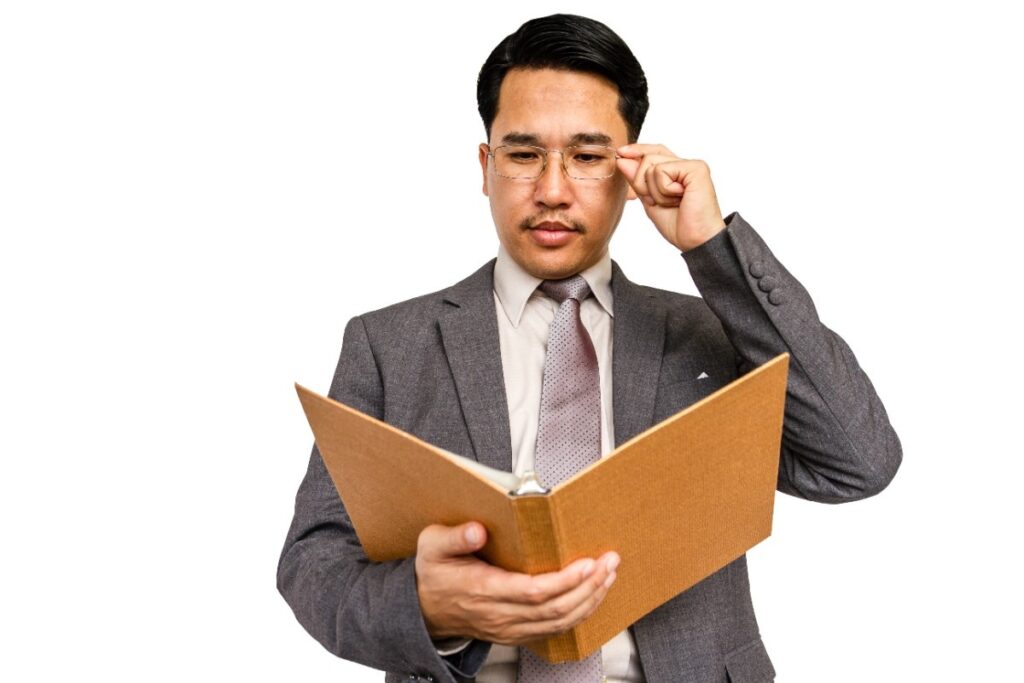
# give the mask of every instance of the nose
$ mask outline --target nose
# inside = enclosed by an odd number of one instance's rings
[[[562,152],[558,150],[549,150],[546,167],[540,177],[536,180],[535,197],[537,202],[547,207],[561,207],[568,206],[572,200],[572,188],[570,180],[565,173]],[[559,157],[551,157],[556,152]]]

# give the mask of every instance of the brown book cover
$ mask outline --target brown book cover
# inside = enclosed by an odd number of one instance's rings
[[[506,570],[534,574],[557,570],[582,557],[595,557],[614,549],[622,558],[616,582],[593,615],[570,631],[532,643],[529,648],[551,662],[583,659],[644,615],[727,564],[770,535],[779,456],[789,354],[781,355],[624,443],[597,462],[543,494],[516,495],[517,478],[447,452],[376,419],[295,385],[321,454],[369,559],[381,562],[415,555],[418,533],[429,524],[457,525],[475,519],[488,529],[488,542],[479,554],[485,560]]]

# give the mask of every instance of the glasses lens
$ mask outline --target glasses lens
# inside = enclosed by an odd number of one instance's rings
[[[614,175],[616,168],[615,162],[616,158],[614,150],[608,147],[597,145],[569,146],[561,154],[567,173],[571,178],[583,180],[608,178]],[[504,145],[492,150],[497,175],[515,179],[535,179],[541,176],[546,166],[548,151],[542,148],[528,145]]]
[[[530,146],[501,146],[494,150],[495,170],[499,175],[510,178],[534,179],[542,174],[545,163],[545,151],[539,148]]]
[[[598,146],[578,146],[566,148],[564,158],[567,171],[570,176],[577,179],[601,179],[613,176],[616,168],[614,151],[610,147]]]

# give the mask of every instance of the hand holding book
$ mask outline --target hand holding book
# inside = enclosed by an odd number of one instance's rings
[[[516,645],[565,632],[582,622],[594,612],[615,580],[619,557],[615,552],[607,552],[596,559],[580,558],[559,571],[533,575],[507,571],[489,564],[474,556],[486,543],[486,529],[477,521],[450,527],[435,524],[427,527],[419,534],[416,558],[417,590],[428,631],[433,638],[468,637],[508,645]]]

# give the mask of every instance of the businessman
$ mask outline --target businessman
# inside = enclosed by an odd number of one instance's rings
[[[615,33],[599,22],[576,16],[556,15],[529,21],[495,47],[480,72],[476,94],[488,141],[478,148],[484,194],[488,197],[500,247],[496,259],[447,289],[357,317],[348,322],[330,396],[455,453],[507,470],[536,471],[546,485],[555,484],[638,433],[783,351],[791,354],[778,490],[832,504],[871,496],[887,486],[901,462],[901,447],[879,399],[846,343],[822,324],[807,293],[738,213],[722,218],[708,164],[680,157],[665,146],[638,142],[648,105],[646,78],[631,51]],[[773,680],[775,673],[761,640],[750,599],[745,556],[644,616],[583,662],[549,665],[520,645],[565,630],[587,618],[614,587],[620,559],[615,552],[576,561],[559,571],[534,577],[506,572],[474,557],[486,541],[486,528],[472,520],[455,527],[430,526],[421,532],[416,557],[385,563],[368,562],[318,452],[314,447],[279,565],[277,585],[304,627],[334,654],[389,672],[386,681],[626,681],[714,683]],[[633,284],[610,258],[608,245],[627,201],[639,200],[652,224],[685,261],[702,299]]]

